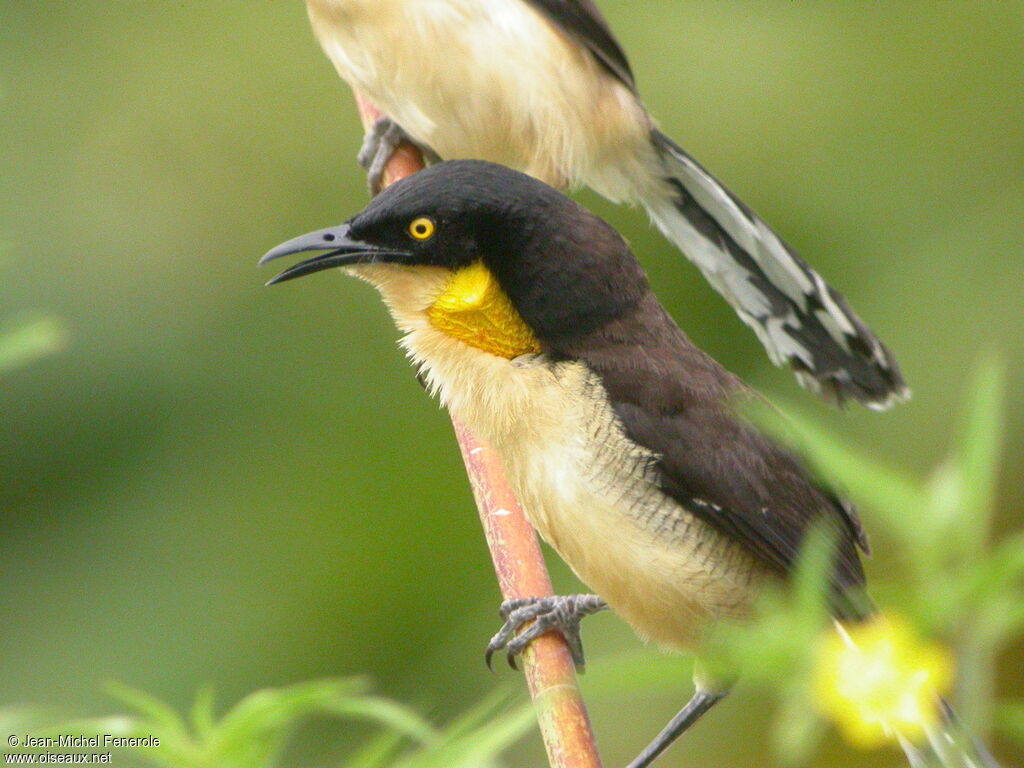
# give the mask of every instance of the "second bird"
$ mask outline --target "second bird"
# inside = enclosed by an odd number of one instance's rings
[[[695,264],[758,336],[775,365],[790,365],[803,385],[832,399],[851,398],[873,408],[884,408],[908,394],[895,358],[836,292],[764,222],[673,141],[659,131],[641,101],[628,61],[593,0],[307,0],[312,25],[322,46],[342,77],[389,116],[370,133],[363,155],[376,183],[392,149],[403,136],[444,159],[484,159],[517,168],[558,188],[585,184],[612,201],[642,204],[660,228]]]

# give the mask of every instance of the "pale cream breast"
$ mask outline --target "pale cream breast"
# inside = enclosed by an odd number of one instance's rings
[[[598,378],[581,363],[552,363],[542,356],[518,361],[517,371],[533,379],[530,410],[519,417],[527,424],[518,429],[488,436],[501,455],[512,484],[531,522],[583,581],[599,594],[642,635],[668,647],[689,647],[710,618],[744,613],[760,579],[760,569],[741,547],[694,516],[660,491],[654,466],[655,456],[629,441],[622,432]],[[481,430],[486,430],[487,414],[477,414]]]
[[[428,310],[452,278],[449,270],[375,265],[351,270],[378,287],[404,335],[402,345],[446,407],[499,452],[513,488],[532,524],[584,582],[607,601],[641,635],[669,647],[690,647],[706,622],[716,617],[744,613],[764,573],[752,557],[740,546],[660,492],[652,465],[654,456],[629,441],[621,431],[598,378],[580,362],[553,363],[542,355],[527,355],[511,360],[478,351],[432,326]]]
[[[342,77],[420,141],[434,148],[445,159],[484,159],[522,170],[555,186],[585,183],[615,201],[636,197],[635,180],[649,177],[648,164],[655,162],[648,136],[649,120],[631,90],[608,74],[584,48],[571,40],[522,0],[417,0],[414,11],[402,0],[308,0],[309,15],[320,43]]]

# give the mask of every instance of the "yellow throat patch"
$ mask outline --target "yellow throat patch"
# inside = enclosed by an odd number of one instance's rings
[[[539,353],[541,349],[538,341],[502,290],[493,274],[480,262],[476,262],[453,274],[444,290],[427,311],[431,324],[443,332],[469,345],[494,355],[509,359],[525,354]]]

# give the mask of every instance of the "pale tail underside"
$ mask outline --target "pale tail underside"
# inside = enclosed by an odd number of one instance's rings
[[[731,304],[742,320],[754,329],[775,365],[790,365],[804,387],[838,401],[851,398],[879,411],[910,395],[893,355],[856,315],[841,294],[833,289],[752,211],[725,188],[680,147],[656,130],[650,136],[664,166],[663,183],[641,200],[656,224],[699,268],[712,285]]]

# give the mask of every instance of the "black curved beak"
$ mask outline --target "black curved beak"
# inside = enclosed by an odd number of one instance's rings
[[[274,248],[260,259],[259,266],[280,257],[312,251],[329,251],[300,262],[289,268],[267,282],[268,286],[330,268],[372,263],[400,263],[408,261],[413,254],[409,252],[375,245],[354,239],[350,235],[350,226],[346,224],[303,235],[288,241]]]

